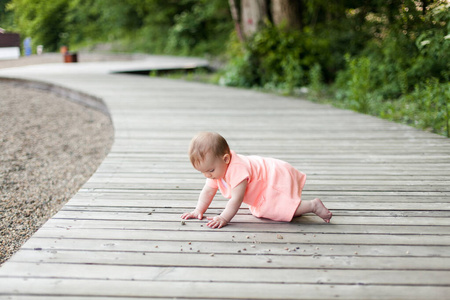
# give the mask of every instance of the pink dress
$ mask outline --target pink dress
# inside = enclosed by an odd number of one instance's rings
[[[279,160],[271,158],[265,158],[257,156],[243,156],[231,151],[232,158],[225,175],[224,179],[207,179],[206,184],[212,188],[219,189],[224,197],[230,199],[232,189],[244,180],[248,181],[247,189],[245,193],[243,202],[249,205],[250,211],[254,216],[273,220],[290,222],[301,201],[301,195],[306,179],[306,175],[292,167],[289,163]]]

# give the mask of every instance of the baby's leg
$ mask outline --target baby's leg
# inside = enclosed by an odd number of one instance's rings
[[[325,222],[329,223],[331,218],[332,218],[332,213],[327,209],[319,198],[315,198],[314,200],[306,201],[302,200],[294,216],[295,217],[301,216],[302,215],[306,213],[313,213],[322,218]]]

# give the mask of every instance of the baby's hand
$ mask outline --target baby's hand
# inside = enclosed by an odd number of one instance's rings
[[[220,228],[226,226],[228,223],[229,222],[222,217],[220,216],[216,216],[214,217],[209,217],[206,219],[210,220],[207,224],[208,227],[213,228]]]
[[[196,210],[193,211],[188,213],[184,213],[181,217],[183,219],[189,219],[196,218],[200,220],[203,219],[203,213],[200,212]]]

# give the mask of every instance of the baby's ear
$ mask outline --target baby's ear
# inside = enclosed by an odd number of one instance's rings
[[[231,160],[231,155],[229,154],[225,154],[223,157],[223,161],[227,164],[229,164]]]

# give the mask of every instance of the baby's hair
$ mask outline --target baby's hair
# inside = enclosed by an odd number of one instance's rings
[[[227,142],[220,134],[213,132],[201,132],[194,137],[191,141],[189,149],[189,155],[191,163],[195,167],[204,160],[207,154],[211,152],[213,154],[217,157],[221,157],[226,154],[230,154],[230,150],[229,146]]]

